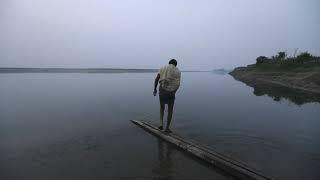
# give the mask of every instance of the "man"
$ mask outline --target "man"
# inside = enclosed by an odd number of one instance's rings
[[[158,83],[160,84],[159,89],[160,111],[160,124],[159,129],[162,130],[163,128],[163,119],[165,107],[165,103],[166,105],[167,103],[168,107],[167,123],[165,131],[166,132],[171,133],[170,126],[172,118],[174,104],[175,98],[175,94],[178,89],[180,85],[181,72],[179,70],[176,66],[177,66],[177,62],[175,59],[171,59],[168,65],[163,66],[159,71],[156,78],[155,78],[153,95],[156,96]]]

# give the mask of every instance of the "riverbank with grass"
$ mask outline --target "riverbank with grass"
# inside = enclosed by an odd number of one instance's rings
[[[255,64],[249,65],[245,67],[238,67],[233,70],[230,74],[237,80],[241,81],[247,84],[255,85],[268,83],[281,86],[290,88],[308,93],[314,93],[320,95],[320,57],[314,56],[308,53],[309,52],[304,52],[295,57],[287,57],[286,52],[280,52],[276,55],[271,57],[271,58],[263,56],[258,57]]]

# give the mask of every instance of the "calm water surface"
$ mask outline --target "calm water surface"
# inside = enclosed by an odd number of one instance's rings
[[[154,74],[150,73],[78,74],[47,74],[0,74],[0,179],[157,179],[233,179],[227,175],[178,150],[171,145],[161,141],[130,123],[130,119],[146,120],[157,125],[159,108],[158,97],[152,97]],[[217,75],[210,73],[182,73],[182,86],[176,96],[175,112],[172,129],[183,136],[188,137],[247,164],[277,179],[306,179],[313,180],[320,179],[320,104],[316,102],[297,103],[283,98],[276,98],[256,93],[254,89],[226,75]]]

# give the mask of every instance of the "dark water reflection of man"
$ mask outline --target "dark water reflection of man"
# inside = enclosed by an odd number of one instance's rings
[[[180,70],[176,67],[178,62],[174,59],[169,60],[169,64],[164,66],[160,68],[159,73],[158,73],[154,83],[154,90],[153,95],[156,96],[158,83],[160,84],[159,89],[160,111],[160,124],[159,129],[162,130],[163,128],[163,119],[165,107],[165,104],[168,104],[168,108],[167,123],[165,131],[169,133],[171,132],[170,127],[171,122],[173,113],[173,110],[175,98],[175,94],[178,89],[180,85],[181,74]]]
[[[157,139],[158,145],[158,160],[154,169],[153,172],[159,176],[152,179],[159,180],[169,180],[173,179],[172,176],[173,173],[172,168],[173,163],[171,158],[172,150],[168,143],[164,142],[160,139]]]

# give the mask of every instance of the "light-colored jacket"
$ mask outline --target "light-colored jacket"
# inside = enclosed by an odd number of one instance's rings
[[[165,90],[170,91],[174,91],[178,90],[178,89],[180,85],[181,73],[180,71],[177,67],[172,64],[168,64],[160,68],[159,72],[160,76],[159,82],[160,86],[160,88],[162,88]]]

